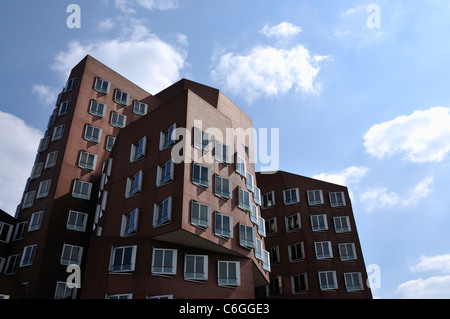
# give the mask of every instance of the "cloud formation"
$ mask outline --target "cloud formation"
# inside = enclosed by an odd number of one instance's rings
[[[281,22],[281,23],[275,26],[273,26],[265,25],[263,29],[259,32],[261,33],[268,37],[289,37],[297,34],[301,32],[302,28],[294,25],[288,22]]]
[[[361,178],[365,176],[369,169],[365,167],[352,166],[347,168],[336,173],[326,174],[328,173],[323,173],[313,176],[313,178],[340,185],[345,185],[358,182]]]

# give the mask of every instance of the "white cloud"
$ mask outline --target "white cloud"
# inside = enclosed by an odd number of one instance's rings
[[[298,45],[289,50],[276,48],[271,46],[258,46],[254,48],[246,55],[242,55],[232,52],[224,53],[217,59],[215,68],[212,70],[211,75],[213,79],[221,84],[225,89],[243,97],[250,103],[262,96],[266,97],[283,95],[292,90],[300,91],[306,94],[320,94],[321,85],[317,82],[317,78],[320,68],[319,63],[329,57],[325,56],[319,56],[315,55],[311,56],[310,52],[302,45]]]
[[[443,255],[427,256],[421,256],[418,263],[414,266],[410,267],[411,271],[415,272],[436,271],[436,270],[448,273],[450,273],[450,254],[441,254]]]
[[[281,23],[275,26],[271,26],[265,25],[263,29],[260,32],[266,36],[269,37],[289,37],[297,34],[301,32],[302,31],[301,27],[296,26],[288,22],[281,22]]]
[[[136,13],[136,7],[141,7],[150,10],[166,10],[178,8],[179,4],[178,5],[178,0],[114,0],[115,6],[120,10],[125,13]]]
[[[421,278],[413,280],[408,281],[399,285],[398,286],[396,292],[402,295],[406,299],[450,299],[450,275],[448,276],[434,276],[429,278],[423,279]]]
[[[99,29],[103,31],[107,31],[113,28],[114,27],[114,23],[111,18],[110,18],[100,21],[99,25]]]
[[[367,152],[379,158],[387,157],[397,153],[402,153],[406,154],[406,159],[413,162],[440,162],[444,160],[450,150],[450,121],[449,108],[443,107],[434,107],[424,111],[416,111],[410,115],[400,116],[390,121],[375,125],[364,135],[365,140],[364,145]]]
[[[345,185],[358,182],[361,178],[365,176],[369,169],[365,167],[352,166],[347,168],[336,173],[331,174],[323,173],[313,176],[313,178],[340,185]]]
[[[54,105],[56,101],[56,97],[57,97],[60,91],[60,90],[55,89],[45,85],[39,84],[34,84],[32,88],[32,93],[36,94],[43,104],[47,105],[52,106]]]
[[[0,199],[0,208],[13,216],[17,206],[20,202],[27,179],[30,175],[39,142],[43,135],[43,132],[29,126],[22,120],[11,114],[0,111],[0,134],[3,138],[0,139],[0,156],[2,165],[0,165]]]
[[[350,8],[346,10],[346,11],[341,14],[341,17],[345,18],[355,14],[358,13],[365,12],[368,6],[368,4],[363,4],[354,8]]]

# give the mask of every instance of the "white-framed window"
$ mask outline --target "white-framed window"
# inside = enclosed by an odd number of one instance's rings
[[[246,186],[248,190],[253,192],[254,188],[254,182],[253,175],[250,174],[252,173],[247,172],[246,175]]]
[[[87,170],[92,171],[96,169],[97,160],[97,156],[96,154],[92,154],[82,150],[80,153],[78,164],[79,167]]]
[[[232,157],[231,150],[230,146],[224,144],[217,141],[215,141],[215,159],[220,162],[227,164],[232,163]]]
[[[66,83],[66,85],[64,89],[64,92],[68,92],[72,91],[75,86],[77,78],[75,76],[74,78],[70,78]]]
[[[307,292],[309,290],[308,283],[307,273],[301,273],[301,274],[290,276],[292,292],[292,294],[296,294],[303,293]]]
[[[50,138],[49,136],[45,137],[40,140],[40,142],[38,149],[38,153],[43,152],[47,150],[49,144]]]
[[[72,245],[64,243],[61,256],[60,263],[63,265],[68,265],[73,264],[80,265],[82,257],[83,249],[83,247],[79,246]]]
[[[168,224],[171,220],[172,210],[172,197],[168,197],[168,198],[161,202],[162,203],[154,204],[153,224],[153,227],[157,227]]]
[[[269,282],[269,285],[266,286],[266,294],[268,297],[273,296],[277,296],[282,295],[283,291],[282,281],[282,277],[280,276],[276,276],[278,277],[271,278]]]
[[[363,284],[362,277],[360,272],[353,272],[351,273],[344,273],[344,279],[346,287],[347,292],[362,291],[363,289]]]
[[[239,187],[238,186],[238,190],[239,198],[238,207],[246,211],[250,211],[250,193]]]
[[[275,195],[274,190],[263,195],[262,208],[265,209],[270,208],[275,206]]]
[[[121,231],[120,232],[121,237],[126,237],[135,234],[137,231],[138,224],[139,210],[140,209],[136,208],[135,209],[128,213],[122,215]]]
[[[333,217],[335,228],[336,233],[340,233],[349,232],[351,231],[350,221],[348,216],[340,216],[338,217]]]
[[[195,255],[185,254],[184,273],[184,279],[194,281],[204,281],[208,279],[208,255]]]
[[[93,99],[90,102],[89,113],[97,117],[102,118],[105,116],[107,105],[103,103],[101,103]]]
[[[55,108],[52,113],[50,117],[49,118],[47,126],[47,128],[49,128],[54,125],[57,116],[58,110],[59,109]]]
[[[256,205],[252,204],[250,206],[250,219],[252,223],[257,224],[258,222],[259,213],[258,212],[258,207]]]
[[[232,182],[230,179],[222,177],[221,176],[216,174],[215,177],[215,194],[220,197],[226,199],[230,199],[232,196]]]
[[[280,262],[279,246],[277,245],[278,246],[271,247],[268,251],[270,255],[270,263],[272,264],[276,264]]]
[[[121,294],[116,294],[108,295],[107,294],[106,299],[118,300],[123,299],[133,299],[133,294],[131,293],[125,293]]]
[[[241,284],[240,277],[240,262],[232,261],[222,261],[218,260],[218,285],[225,287],[231,287],[233,288],[238,286]]]
[[[133,112],[138,115],[143,116],[147,114],[148,110],[148,106],[146,103],[140,102],[136,100],[134,100],[133,108]]]
[[[16,227],[13,238],[13,240],[19,240],[23,239],[28,226],[28,221],[24,221],[17,224]],[[0,235],[0,239],[1,241],[1,237]],[[0,271],[1,273],[1,268]],[[1,229],[1,225],[0,227]]]
[[[256,238],[255,242],[255,246],[254,250],[255,258],[261,260],[262,260],[263,256],[262,255],[262,250],[263,250],[262,246],[262,241],[260,239]]]
[[[30,179],[36,179],[40,177],[42,173],[42,171],[44,167],[44,162],[42,162],[34,164],[31,174]]]
[[[0,242],[4,242],[8,243],[10,239],[12,233],[13,227],[13,225],[2,222],[0,222]]]
[[[126,125],[127,116],[113,111],[112,110],[111,115],[110,124],[115,127],[120,128],[124,128]]]
[[[101,139],[102,133],[102,129],[100,128],[98,128],[88,124],[86,124],[84,139],[94,143],[99,143],[99,142]]]
[[[294,189],[283,190],[283,194],[284,204],[287,205],[293,204],[298,202],[300,201],[299,192],[298,188],[292,188]]]
[[[3,300],[10,299],[10,295],[2,294],[0,294],[0,300]],[[1,272],[1,268],[0,270]]]
[[[205,166],[195,163],[193,163],[192,180],[193,183],[199,186],[206,188],[210,186],[211,182],[211,170],[209,167]]]
[[[277,233],[278,232],[277,227],[277,219],[278,218],[274,217],[266,220],[266,231],[267,235],[273,235]]]
[[[236,153],[236,172],[243,176],[244,178],[246,175],[246,164],[245,159],[241,157]]]
[[[153,248],[152,265],[152,274],[157,275],[176,275],[177,265],[177,249],[173,249]]]
[[[21,267],[32,265],[34,258],[36,252],[37,244],[33,244],[35,245],[26,246],[24,247],[20,264],[20,268]]]
[[[86,228],[88,218],[88,214],[72,210],[70,210],[68,216],[66,227],[68,229],[83,232],[87,229]]]
[[[98,77],[96,77],[94,85],[94,90],[95,90],[103,94],[108,94],[110,90],[111,83],[102,79]]]
[[[211,134],[205,132],[195,127],[194,128],[194,147],[206,152],[210,151],[212,146],[212,139]]]
[[[71,100],[67,100],[69,101],[62,102],[60,105],[58,116],[59,114],[59,116],[67,114],[71,104]]]
[[[308,190],[307,193],[308,201],[309,205],[319,205],[324,203],[322,190]]]
[[[31,191],[27,192],[24,195],[22,205],[22,209],[28,208],[33,206],[35,197],[36,195],[36,190]]]
[[[174,163],[171,158],[170,160],[163,165],[157,167],[157,171],[156,186],[159,187],[165,185],[174,180]]]
[[[42,222],[44,211],[39,211],[41,212],[36,212],[31,215],[30,221],[28,229],[28,232],[39,230]]]
[[[165,131],[161,131],[160,134],[160,145],[159,147],[160,151],[161,151],[168,148],[174,144],[175,142],[175,137],[176,123],[174,123],[170,128]]]
[[[233,217],[231,216],[222,214],[218,212],[215,212],[215,226],[214,231],[217,236],[222,237],[226,239],[234,237],[233,236]]]
[[[128,198],[132,197],[141,193],[142,189],[143,179],[143,174],[142,170],[132,177],[127,178],[125,197]]]
[[[354,243],[344,243],[342,244],[338,244],[338,248],[340,256],[341,261],[347,261],[356,260],[357,258],[356,252],[355,245]]]
[[[255,245],[255,238],[254,227],[243,224],[239,224],[240,244],[242,246],[248,249],[253,249]]]
[[[108,135],[106,139],[106,143],[105,148],[107,151],[111,151],[115,143],[116,139],[116,137]]]
[[[92,183],[87,182],[76,179],[74,181],[73,191],[72,189],[72,195],[74,198],[78,198],[88,200],[90,199],[92,187]]]
[[[262,237],[266,237],[265,223],[265,219],[259,216],[258,219],[258,234],[262,236]]]
[[[37,199],[40,198],[44,198],[44,197],[48,196],[49,193],[52,180],[50,179],[48,180],[47,180],[40,182],[38,190],[36,197]]]
[[[263,249],[263,266],[262,264],[263,269],[270,272],[271,270],[270,255],[269,251]]]
[[[5,275],[10,275],[15,274],[15,273],[20,261],[20,254],[15,254],[17,255],[13,255],[9,256],[6,262],[6,264],[4,272]]]
[[[315,246],[316,258],[319,259],[325,259],[332,258],[333,256],[331,242],[329,241],[325,241],[321,242],[314,242]]]
[[[135,263],[137,248],[136,244],[135,246],[130,246],[112,247],[111,252],[110,264],[109,269],[110,272],[127,272],[134,271],[135,267]]]
[[[319,276],[319,282],[321,290],[333,290],[338,288],[337,282],[336,273],[335,271],[320,271],[322,272],[318,272]]]
[[[170,295],[159,295],[151,296],[147,296],[146,299],[173,299],[173,295],[172,294]]]
[[[345,196],[344,192],[330,192],[329,195],[331,207],[342,207],[346,206],[345,197]]]
[[[260,206],[261,204],[261,196],[260,189],[258,187],[254,186],[253,197],[253,199],[255,203],[256,204]]]
[[[129,94],[122,91],[118,89],[115,89],[114,100],[115,102],[124,106],[127,106],[129,103]]]
[[[323,231],[328,230],[327,217],[325,214],[321,214],[319,215],[311,215],[311,220],[312,230],[315,231]]]
[[[300,260],[304,260],[305,257],[304,244],[303,242],[299,242],[291,245],[288,245],[288,252],[289,262],[299,261]]]
[[[145,157],[146,152],[147,138],[144,136],[140,141],[136,143],[131,145],[130,158],[130,162],[132,163],[141,159]]]
[[[285,221],[286,231],[288,233],[298,231],[302,228],[301,227],[300,213],[298,213],[288,216],[285,217]]]
[[[62,138],[64,134],[65,124],[61,125],[60,125],[54,128],[52,139],[52,141],[56,141]]]
[[[199,227],[203,229],[210,227],[211,223],[211,207],[208,205],[197,202],[193,200],[191,202],[191,218],[190,220],[192,224]]]
[[[53,151],[55,152],[48,153],[46,159],[44,168],[47,169],[55,166],[56,165],[59,151]]]

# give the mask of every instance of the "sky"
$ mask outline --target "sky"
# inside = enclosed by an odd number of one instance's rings
[[[45,1],[5,0],[0,13],[2,48],[0,55],[1,89],[0,114],[0,208],[13,215],[22,195],[36,152],[59,93],[66,83],[69,72],[87,53],[153,94],[183,78],[218,88],[253,119],[253,126],[259,132],[265,129],[278,139],[269,149],[278,156],[277,169],[348,186],[354,214],[374,297],[382,299],[419,298],[450,298],[450,211],[449,181],[450,177],[450,40],[450,3],[446,0],[372,0],[368,2],[356,0],[286,0],[280,1],[218,0],[51,0]],[[258,142],[265,142],[260,134]],[[257,161],[257,169],[264,167]]]

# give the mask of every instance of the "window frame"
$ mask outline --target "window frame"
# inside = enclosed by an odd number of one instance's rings
[[[347,292],[354,292],[363,291],[364,289],[364,287],[361,272],[351,272],[349,273],[344,273],[344,280]],[[357,277],[358,285],[355,285],[354,282],[355,282],[354,278],[355,274]],[[349,283],[350,280],[352,284]]]
[[[28,227],[28,232],[36,231],[40,229],[42,223],[44,212],[45,211],[40,211],[36,212],[31,215]]]
[[[218,260],[217,263],[217,273],[218,285],[222,287],[233,288],[239,287],[241,283],[240,268],[240,262],[236,261],[228,261]],[[230,267],[228,267],[232,265],[235,267],[234,271],[236,275],[236,278],[230,278]],[[225,268],[226,272],[225,277],[221,277],[222,273],[221,272],[221,265],[225,265],[226,269]]]
[[[101,79],[103,78],[97,77],[96,76],[94,83],[94,90],[105,95],[109,94],[111,85],[111,82]],[[104,84],[106,83],[106,88],[104,88]],[[100,83],[98,82],[100,81]],[[99,86],[98,84],[99,83]]]
[[[211,206],[206,204],[201,203],[194,200],[191,200],[191,208],[190,223],[193,225],[205,230],[211,226]],[[206,213],[206,219],[201,218],[204,213]],[[206,208],[206,212],[203,212],[203,208]],[[198,206],[198,210],[197,212],[197,208]]]
[[[148,104],[135,100],[134,99],[133,106],[133,113],[138,114],[136,115],[142,116],[146,115],[148,112]],[[144,111],[142,113],[141,108],[142,106],[144,109]]]
[[[162,202],[154,204],[153,219],[153,228],[163,226],[170,223],[171,222],[172,210],[172,198],[170,195],[169,197],[162,201]],[[162,208],[164,214],[164,204],[165,205],[167,205],[167,213],[160,216],[160,212]]]
[[[38,192],[37,190],[36,199],[38,199],[47,197],[50,192],[51,185],[52,181],[52,179],[48,179],[39,183]]]
[[[293,188],[289,189],[283,190],[283,200],[285,205],[290,205],[301,202],[300,201],[299,193],[299,189],[297,188]],[[292,195],[294,191],[295,195],[295,199]],[[287,195],[288,194],[290,195]]]
[[[102,129],[89,124],[86,124],[84,133],[83,138],[88,141],[93,143],[97,144],[100,142],[102,135],[103,130]],[[91,131],[91,134],[88,135],[88,131]]]
[[[44,169],[48,169],[53,167],[56,166],[58,159],[59,151],[55,151],[48,153],[46,159],[44,167]]]
[[[137,143],[131,144],[130,157],[130,163],[133,163],[140,160],[144,158],[146,154],[147,138],[146,136],[143,136]]]
[[[243,189],[244,188],[238,187],[237,186],[238,192],[238,207],[243,210],[249,212],[250,210],[251,201],[250,200],[250,192]],[[247,197],[247,201],[246,199]]]
[[[131,212],[122,215],[121,227],[120,234],[121,237],[127,237],[133,235],[137,233],[139,217],[139,208],[134,208]]]
[[[212,148],[212,135],[196,127],[194,127],[194,147],[202,151],[203,152],[209,152]],[[206,145],[205,143],[206,140]]]
[[[174,162],[171,158],[170,160],[161,166],[158,166],[157,169],[156,186],[159,187],[163,186],[167,184],[168,184],[174,180],[174,169],[175,167]],[[167,174],[167,171],[169,167],[169,174]]]
[[[96,168],[98,156],[97,154],[93,154],[83,150],[81,150],[80,153],[78,163],[78,167],[85,169],[89,171],[94,171]],[[85,158],[85,159],[83,162],[82,160]],[[92,162],[92,164],[89,163]]]
[[[203,282],[207,280],[208,280],[208,255],[189,254],[185,254],[184,265],[184,280],[196,282]],[[193,272],[187,272],[189,266],[190,268],[190,265],[188,265],[188,257],[189,259],[193,258],[194,262],[193,266],[194,270]],[[199,261],[198,258],[203,258],[200,262],[201,264],[202,262],[203,272],[196,272],[197,264]],[[199,274],[200,276],[198,277],[195,275]],[[192,277],[191,274],[195,274]]]
[[[304,243],[302,240],[301,242],[297,242],[293,244],[288,244],[288,259],[290,263],[295,262],[301,261],[305,260],[305,254]]]
[[[82,258],[83,254],[83,249],[85,249],[81,246],[73,245],[65,243],[64,242],[61,255],[60,262],[61,265],[68,265],[73,264],[80,265],[81,263]],[[66,253],[66,249],[70,250],[68,252],[70,256],[69,259],[64,258]],[[74,254],[74,249],[78,249],[78,253],[77,251],[75,255],[76,259],[72,259]]]
[[[228,164],[232,163],[232,161],[231,146],[222,143],[216,140],[215,141],[215,153],[214,158],[219,162],[224,164]]]
[[[30,180],[36,179],[40,177],[44,168],[44,162],[38,162],[40,163],[35,163],[33,166],[32,171],[30,175]]]
[[[154,247],[152,253],[151,274],[153,275],[172,276],[176,275],[177,269],[177,260],[178,250],[176,249],[170,249],[164,248]],[[156,260],[156,256],[155,256],[157,251],[162,251],[163,253],[161,263],[162,261],[161,266],[159,265],[155,265]],[[171,262],[171,267],[167,267],[166,264],[166,258],[172,259]],[[172,256],[166,256],[166,252],[172,252]],[[169,271],[164,268],[170,268],[173,270]],[[161,270],[157,269],[155,268],[161,268]]]
[[[285,221],[286,233],[288,233],[297,232],[301,230],[301,219],[300,214],[299,212],[288,216],[285,216]],[[293,226],[293,223],[290,221],[295,218],[296,218],[296,222]]]
[[[176,140],[172,139],[172,137],[177,128],[176,123],[174,123],[166,130],[160,132],[160,137],[159,150],[162,151],[169,148],[175,144]]]
[[[324,201],[323,192],[320,188],[319,190],[308,190],[307,192],[308,204],[311,206],[320,205],[324,204]],[[318,200],[317,197],[317,193],[315,192],[318,192],[319,196]]]
[[[311,222],[311,229],[314,231],[326,231],[328,230],[328,226],[327,215],[325,214],[318,214],[316,215],[312,215],[310,216]]]
[[[70,211],[69,209],[68,217],[66,225],[66,229],[82,232],[85,232],[88,218],[88,214],[82,212],[76,211],[71,209]],[[74,215],[75,220],[75,224],[71,224],[71,215]],[[80,226],[78,225],[79,216],[81,216],[82,220],[81,219],[82,222]]]
[[[94,99],[91,99],[90,101],[89,110],[89,114],[90,114],[97,117],[98,118],[102,118],[105,116],[107,108],[107,104],[103,103],[100,102]],[[101,109],[100,111],[98,110]]]
[[[211,168],[207,166],[206,166],[193,162],[192,171],[192,183],[205,189],[211,186]],[[205,180],[203,175],[205,174],[204,168],[205,169],[206,169],[207,180]],[[197,179],[196,177],[196,167],[198,167],[198,173],[199,175]]]
[[[254,227],[240,223],[239,224],[239,245],[249,250],[254,249],[255,246],[256,234]],[[251,234],[248,233],[249,230],[251,230]]]
[[[322,241],[318,242],[314,242],[315,251],[316,259],[320,260],[325,259],[332,259],[333,257],[333,251],[331,241]],[[328,247],[325,249],[323,248]]]
[[[261,208],[264,209],[269,209],[275,207],[276,202],[275,201],[275,193],[273,190],[269,192],[264,194],[262,197],[262,203]],[[268,205],[269,203],[269,195],[271,197],[270,204],[272,205]]]
[[[88,182],[77,179],[75,179],[73,184],[72,193],[72,197],[86,200],[90,200],[91,196],[92,188],[93,184]],[[80,191],[81,192],[76,192],[77,184],[81,184]],[[87,190],[86,194],[82,192],[85,186],[87,186]]]
[[[217,174],[214,174],[215,185],[214,189],[215,195],[226,200],[228,200],[232,198],[232,180],[228,178],[223,177]],[[224,189],[224,185],[225,185],[224,181],[225,179],[228,183],[228,190]]]
[[[54,141],[56,141],[60,139],[64,136],[65,124],[61,124],[63,125],[56,126],[53,131],[52,138],[51,140]]]
[[[143,172],[141,169],[140,171],[136,173],[133,177],[127,177],[125,196],[126,199],[131,198],[140,194],[141,194],[143,185]]]
[[[220,213],[220,212],[215,211],[214,218],[215,218],[214,225],[214,233],[215,235],[228,240],[228,239],[233,238],[233,216]],[[224,226],[224,218],[228,218],[228,231]],[[222,228],[218,228],[218,226],[220,227]],[[228,232],[229,234],[226,233]]]
[[[333,219],[334,224],[336,233],[346,233],[351,232],[351,227],[350,220],[349,216],[334,216]],[[346,224],[346,228],[345,225],[344,227],[342,221],[344,219]]]
[[[351,242],[352,243],[339,243],[338,245],[338,249],[341,262],[342,261],[353,261],[357,260],[357,255],[355,243]]]
[[[130,94],[123,91],[117,88],[116,87],[114,94],[114,99],[113,97],[114,102],[118,104],[123,106],[127,106],[129,103],[130,98]],[[119,97],[117,96],[120,95]],[[125,98],[124,96],[125,94]]]
[[[33,206],[37,190],[33,190],[25,193],[24,194],[21,207],[23,209],[29,208]]]
[[[118,128],[122,128],[126,127],[127,117],[127,115],[113,111],[112,110],[109,124],[114,127]]]
[[[67,100],[65,101],[60,103],[59,111],[58,112],[58,116],[61,116],[67,114],[70,108],[71,104],[71,100]]]
[[[337,278],[336,275],[336,271],[332,270],[327,270],[329,271],[320,271],[318,272],[319,278],[319,286],[322,291],[327,290],[337,290],[338,288]],[[322,279],[327,279],[326,280],[326,284],[323,283]],[[329,276],[331,275],[332,276],[332,280],[331,282]],[[322,278],[322,274],[323,275],[327,276],[324,278]]]
[[[291,275],[290,277],[291,283],[291,290],[293,295],[295,295],[305,293],[309,291],[308,279],[308,275],[307,272],[306,272],[295,275]],[[299,281],[302,276],[303,278],[303,284]],[[297,291],[296,286],[298,286],[298,290]],[[303,285],[305,287],[302,289]],[[297,284],[296,282],[297,279]]]
[[[109,272],[114,273],[120,273],[133,272],[135,269],[137,249],[137,245],[129,245],[127,246],[112,246],[111,249],[109,267]],[[128,264],[124,264],[124,261],[125,255],[123,252],[122,255],[121,260],[119,264],[115,265],[116,258],[116,254],[119,250],[123,250],[125,253],[127,249],[131,249],[130,259],[130,263]],[[118,266],[121,268],[117,269],[113,269]],[[130,266],[126,268],[124,266]]]
[[[21,258],[20,262],[19,267],[22,267],[31,266],[33,263],[37,248],[37,244],[31,244],[33,245],[28,245],[24,247]],[[31,251],[31,252],[29,251],[30,249]]]

